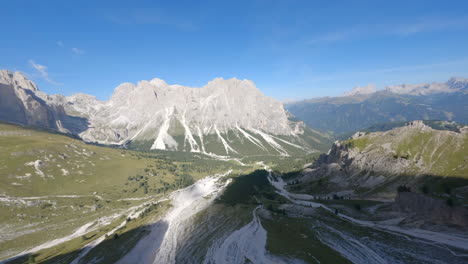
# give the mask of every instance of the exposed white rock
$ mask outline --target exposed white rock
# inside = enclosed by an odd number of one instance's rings
[[[434,94],[439,93],[450,93],[464,91],[468,91],[468,79],[464,78],[452,78],[444,83],[433,83],[411,84],[405,84],[389,86],[386,87],[385,90],[386,91],[399,94],[422,95]]]
[[[35,96],[35,94],[38,90],[36,85],[30,81],[22,74],[18,72],[13,73],[9,71],[0,71],[0,120],[24,124],[45,127],[50,127],[49,119],[50,113],[48,107],[44,102]]]
[[[228,133],[232,130],[240,141],[250,144],[261,151],[268,151],[264,141],[283,155],[289,155],[281,144],[287,144],[301,149],[294,138],[295,143],[274,136],[295,136],[304,134],[304,124],[290,121],[282,103],[272,98],[264,96],[252,81],[246,80],[217,78],[200,88],[194,88],[168,84],[164,81],[156,78],[150,81],[141,81],[136,84],[124,83],[118,86],[108,101],[99,101],[93,95],[77,94],[67,97],[60,95],[48,95],[38,90],[35,84],[19,73],[12,73],[8,71],[0,71],[0,120],[43,127],[77,135],[85,141],[96,143],[114,145],[125,145],[132,141],[151,142],[151,149],[170,150],[181,150],[206,153],[204,138],[210,134],[218,138],[218,143],[224,147],[226,153],[215,153],[219,155],[239,153],[232,143]]]
[[[61,171],[62,171],[62,175],[65,176],[69,175],[69,171],[65,169],[62,168]]]
[[[149,139],[153,138],[154,131],[160,131],[152,148],[161,149],[166,149],[166,145],[172,141],[165,132],[171,125],[171,120],[176,120],[182,124],[185,131],[186,140],[194,151],[201,149],[196,146],[190,131],[198,131],[199,126],[204,135],[216,133],[214,126],[222,133],[235,128],[237,123],[241,128],[256,128],[268,133],[286,135],[291,133],[286,113],[281,103],[271,98],[263,96],[251,81],[234,79],[226,80],[218,78],[199,88],[191,88],[178,85],[170,85],[159,79],[154,79],[150,81],[142,81],[135,85],[128,83],[118,86],[108,102],[101,102],[102,108],[94,115],[89,117],[90,128],[79,135],[89,141],[96,141],[102,143],[117,143],[126,138],[132,138],[143,126],[147,126],[139,137]],[[103,133],[110,137],[102,137]],[[116,131],[114,135],[109,130]],[[163,144],[164,138],[168,141]]]
[[[350,91],[344,93],[344,96],[351,96],[358,95],[371,94],[376,92],[377,90],[374,84],[370,84],[366,86],[358,86],[353,89]]]
[[[36,85],[31,81],[26,78],[22,73],[18,72],[11,72],[7,70],[0,70],[0,83],[15,86],[16,88],[20,88],[28,90],[35,92],[39,90],[38,89]]]
[[[432,82],[434,83],[407,84],[394,85],[386,86],[383,91],[399,94],[413,95],[417,96],[441,93],[468,92],[468,78],[453,77],[446,82],[442,83]],[[344,93],[343,96],[352,96],[367,95],[372,94],[378,91],[374,84],[370,84],[366,86],[358,86],[351,90]]]

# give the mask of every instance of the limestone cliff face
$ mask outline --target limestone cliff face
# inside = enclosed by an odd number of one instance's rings
[[[275,135],[295,135],[294,130],[290,127],[286,112],[281,103],[262,94],[251,81],[234,79],[226,80],[218,78],[199,88],[191,88],[178,85],[169,85],[162,80],[141,81],[136,85],[129,83],[122,84],[116,88],[109,101],[105,102],[93,102],[93,106],[98,104],[99,108],[90,118],[91,128],[81,135],[85,140],[103,143],[118,143],[132,138],[155,139],[159,137],[159,141],[155,143],[154,148],[165,149],[172,140],[173,135],[166,134],[168,129],[176,123],[184,130],[182,134],[189,137],[196,136],[200,137],[211,134],[224,133],[239,128],[253,130],[258,130]],[[108,133],[109,130],[115,131],[115,134]],[[193,144],[193,148],[200,149],[194,145]]]
[[[60,130],[56,122],[56,116],[62,114],[64,109],[57,107],[50,107],[40,98],[36,94],[38,90],[36,85],[19,72],[0,71],[0,120],[12,122],[27,125]]]
[[[308,128],[301,122],[291,120],[280,102],[272,98],[264,96],[252,81],[245,80],[217,78],[200,88],[192,88],[179,85],[170,85],[159,79],[148,81],[142,81],[137,84],[125,83],[118,86],[108,101],[99,101],[93,95],[77,94],[67,97],[60,95],[49,95],[38,90],[35,84],[18,72],[0,71],[0,120],[51,129],[76,135],[85,141],[102,144],[123,146],[132,145],[147,150],[154,149],[199,152],[224,156],[248,154],[256,155],[268,153],[272,154],[287,155],[295,151],[305,152],[314,151],[310,143],[322,146],[326,145],[327,136]]]

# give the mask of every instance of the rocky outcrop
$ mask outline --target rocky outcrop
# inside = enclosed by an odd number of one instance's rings
[[[210,135],[219,132],[225,133],[238,127],[252,131],[258,130],[275,135],[294,135],[294,130],[290,127],[286,113],[281,103],[271,98],[263,96],[251,81],[234,79],[226,80],[218,78],[199,88],[191,88],[178,85],[169,85],[162,80],[156,79],[149,81],[142,81],[135,85],[128,83],[118,86],[108,102],[95,102],[94,105],[99,105],[99,111],[90,117],[91,128],[81,135],[85,140],[111,144],[116,144],[134,138],[152,139],[161,135],[159,144],[155,144],[154,148],[163,148],[170,143],[173,136],[166,133],[169,128],[179,123],[184,132],[184,136],[188,137]],[[109,129],[116,132],[113,134],[108,134]],[[83,105],[82,100],[78,104]]]
[[[65,133],[69,131],[62,126],[63,121],[67,119],[63,108],[59,105],[49,105],[37,95],[38,89],[36,85],[22,74],[18,72],[13,73],[8,71],[0,71],[0,120],[31,126],[52,129]]]
[[[468,136],[466,127],[455,126],[455,124],[449,123],[454,131],[435,129],[421,121],[412,121],[403,126],[392,129],[388,131],[367,133],[359,132],[348,140],[335,142],[327,154],[322,154],[312,166],[305,171],[301,181],[306,189],[314,187],[314,192],[329,193],[347,191],[352,191],[355,196],[391,199],[395,196],[398,185],[410,186],[417,190],[424,185],[434,185],[434,189],[438,189],[446,183],[457,181],[458,187],[468,186]],[[460,190],[455,193],[464,197],[465,193]]]
[[[441,154],[450,155],[457,153],[462,157],[465,152],[465,147],[468,143],[468,137],[466,131],[466,127],[461,127],[458,131],[438,130],[432,128],[420,120],[407,122],[406,126],[398,127],[388,131],[371,133],[357,132],[348,140],[334,143],[328,155],[322,156],[322,161],[326,163],[338,163],[343,165],[348,172],[369,171],[380,173],[419,175],[424,174],[443,175],[443,173],[460,168],[460,173],[468,172],[466,166],[459,166],[456,168],[444,168],[439,164],[446,164],[441,159]]]

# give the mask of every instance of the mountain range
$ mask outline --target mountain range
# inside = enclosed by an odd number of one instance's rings
[[[312,129],[285,108],[282,103],[263,95],[251,81],[218,78],[199,88],[170,85],[159,79],[119,85],[107,102],[85,94],[67,96],[46,94],[20,72],[0,71],[0,122],[0,139],[0,230],[0,263],[408,263],[466,263],[468,215],[468,126],[451,121],[418,120],[407,122],[401,120],[423,117],[434,118],[440,113],[449,119],[466,119],[466,80],[454,79],[444,84],[405,86],[377,91],[374,86],[359,87],[341,97],[321,99],[317,112],[301,117],[306,120],[320,120],[315,126],[331,131],[327,126],[349,131],[347,139],[333,142],[329,134]],[[352,128],[370,126],[355,133]]]
[[[401,85],[389,86],[379,91],[372,85],[364,87],[357,87],[343,96],[318,98],[288,103],[285,106],[287,110],[310,126],[323,131],[329,132],[337,136],[354,132],[379,123],[418,120],[440,120],[455,121],[461,123],[468,123],[468,91],[468,79],[462,78],[453,78],[443,83],[427,83],[412,85]]]
[[[263,154],[286,155],[299,152],[306,153],[317,150],[324,151],[331,139],[326,134],[310,129],[300,121],[294,121],[293,117],[285,110],[281,102],[265,96],[257,89],[252,81],[245,80],[217,78],[200,88],[192,88],[179,85],[170,85],[158,78],[148,81],[141,81],[137,84],[125,83],[118,86],[108,101],[99,101],[93,96],[85,94],[76,94],[71,96],[49,95],[40,91],[35,84],[20,73],[2,70],[0,74],[0,120],[24,125],[40,127],[74,135],[89,143],[129,147],[141,150],[172,150],[204,153],[209,155],[224,156],[255,155]]]

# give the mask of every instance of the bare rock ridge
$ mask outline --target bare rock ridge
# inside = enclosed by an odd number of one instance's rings
[[[458,165],[465,164],[468,141],[467,126],[461,127],[458,131],[436,130],[422,121],[418,120],[410,122],[405,126],[395,128],[388,131],[369,133],[358,132],[349,140],[334,143],[328,155],[324,155],[321,160],[328,164],[338,164],[350,175],[367,175],[371,182],[376,185],[381,179],[378,175],[425,175],[454,176],[468,175],[468,165]],[[441,123],[450,123],[442,121],[437,121]],[[440,159],[447,160],[451,161],[444,162]]]
[[[373,86],[357,87],[341,96],[335,97],[324,97],[286,103],[285,106],[288,111],[311,127],[334,134],[340,138],[346,138],[356,131],[368,128],[377,124],[390,123],[402,123],[414,120],[439,120],[454,121],[458,123],[468,124],[468,78],[452,78],[447,81],[438,83],[406,84],[389,86],[378,90]]]
[[[446,83],[436,83],[438,82],[430,83],[426,83],[410,85],[404,85],[406,84],[399,85],[389,86],[385,88],[385,90],[391,92],[399,94],[420,95],[424,95],[442,93],[467,92],[468,92],[468,78],[454,78],[449,79]]]
[[[166,133],[171,121],[180,123],[189,141],[194,134],[200,136],[222,132],[239,127],[251,129],[257,129],[276,135],[291,135],[292,131],[289,125],[286,113],[281,104],[272,98],[264,97],[251,81],[233,79],[225,80],[219,78],[210,82],[202,88],[190,88],[177,85],[169,85],[159,79],[154,79],[150,81],[142,81],[135,85],[128,83],[118,86],[108,102],[93,102],[97,107],[94,115],[89,118],[94,127],[83,134],[83,138],[90,141],[95,140],[102,143],[119,143],[138,135],[150,138],[156,134],[160,136],[159,141],[155,143],[154,148],[164,149],[164,145],[171,145],[171,136]],[[107,129],[115,130],[117,135],[108,137]],[[78,103],[83,105],[82,97]],[[198,148],[194,143],[192,148]],[[161,126],[164,130],[159,129]]]
[[[315,164],[307,170],[302,180],[307,188],[317,188],[320,180],[320,188],[313,190],[325,193],[338,193],[343,192],[352,196],[363,197],[372,197],[380,199],[394,199],[397,186],[404,185],[417,190],[425,184],[443,194],[446,188],[441,186],[454,186],[451,192],[464,197],[468,195],[467,189],[462,187],[468,185],[468,126],[460,126],[454,131],[432,128],[443,125],[431,123],[431,127],[422,121],[413,121],[404,126],[385,131],[368,133],[358,132],[350,139],[334,143],[328,154],[322,154]],[[439,123],[450,123],[445,121],[435,121]]]
[[[383,91],[397,94],[408,95],[414,95],[416,96],[443,93],[468,92],[468,78],[453,77],[446,82],[442,83],[435,82],[431,83],[409,84],[392,85],[384,87]],[[343,97],[344,96],[351,96],[371,94],[378,92],[374,85],[370,84],[367,86],[361,87],[359,86],[348,92],[344,93]]]
[[[362,87],[358,86],[356,87],[352,90],[344,93],[344,96],[350,96],[367,94],[371,94],[376,92],[377,90],[375,86],[376,85],[370,84],[368,86],[364,86]]]
[[[48,95],[38,90],[35,84],[19,72],[0,71],[1,115],[0,120],[47,128],[76,135],[88,142],[111,145],[131,145],[147,149],[154,149],[188,151],[219,155],[231,155],[243,152],[255,154],[266,152],[287,155],[293,150],[306,151],[308,144],[300,138],[308,131],[302,122],[291,122],[288,115],[280,101],[265,96],[257,89],[252,81],[246,80],[216,78],[201,88],[192,88],[179,85],[170,85],[160,79],[138,82],[138,84],[124,83],[118,86],[108,101],[100,101],[91,95],[77,94],[67,97],[60,95]],[[314,138],[326,138],[316,132],[311,132],[316,134]]]
[[[80,121],[72,117],[67,118],[64,109],[61,105],[49,105],[40,97],[40,93],[36,85],[19,72],[0,71],[0,120],[26,125],[34,126],[56,130],[60,132],[69,133],[69,130],[64,128],[64,123],[68,123],[73,124],[74,121]]]

